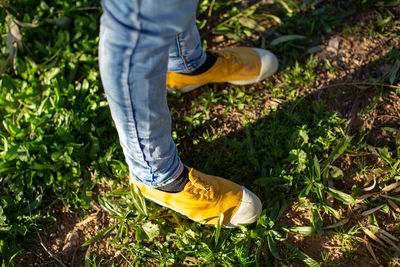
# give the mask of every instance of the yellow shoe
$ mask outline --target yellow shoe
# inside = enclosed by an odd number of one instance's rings
[[[254,83],[263,80],[272,75],[278,70],[278,61],[274,54],[266,50],[256,48],[242,47],[235,47],[233,48],[228,48],[218,51],[210,51],[217,59],[213,66],[205,72],[197,75],[187,75],[170,72],[167,73],[167,88],[171,91],[179,89],[183,92],[188,92],[208,83],[226,82],[237,85],[245,85]]]
[[[147,199],[173,210],[184,215],[197,222],[204,222],[210,225],[216,225],[221,211],[224,215],[224,219],[222,223],[225,227],[235,227],[239,224],[250,224],[256,221],[262,210],[262,204],[259,198],[246,188],[226,179],[201,173],[189,167],[189,181],[182,192],[176,193],[167,193],[145,185],[130,177],[131,183],[138,187],[141,192]]]

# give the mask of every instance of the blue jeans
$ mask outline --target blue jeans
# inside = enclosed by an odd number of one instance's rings
[[[177,148],[171,136],[171,118],[167,102],[166,77],[167,71],[178,72],[189,72],[194,70],[206,60],[206,54],[202,49],[199,34],[195,24],[195,16],[197,5],[197,0],[102,0],[103,12],[101,19],[99,50],[99,64],[102,81],[113,119],[119,135],[119,139],[132,177],[146,185],[154,187],[162,186],[171,182],[179,176],[183,169],[183,165],[178,155]]]

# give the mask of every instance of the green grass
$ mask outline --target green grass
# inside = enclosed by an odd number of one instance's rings
[[[140,193],[129,187],[126,177],[128,172],[100,82],[97,63],[98,22],[101,12],[98,1],[53,1],[51,5],[41,1],[13,1],[8,4],[1,3],[0,16],[2,38],[0,58],[0,116],[2,120],[0,127],[0,252],[3,266],[15,266],[27,251],[21,240],[34,240],[37,232],[52,226],[56,219],[51,214],[54,207],[64,206],[84,218],[90,214],[90,201],[96,201],[112,220],[108,227],[82,245],[82,250],[87,249],[85,263],[90,266],[151,263],[155,265],[244,266],[271,266],[276,262],[282,265],[303,264],[310,266],[330,266],[333,262],[327,253],[313,259],[293,243],[291,237],[328,236],[340,240],[344,255],[341,264],[357,263],[353,251],[364,244],[362,225],[351,223],[325,228],[348,219],[346,213],[350,207],[367,211],[384,204],[379,210],[368,215],[368,227],[383,227],[382,216],[392,216],[395,223],[399,220],[393,205],[400,205],[400,201],[388,190],[392,203],[379,192],[363,201],[355,201],[367,192],[342,182],[348,176],[376,176],[379,190],[399,180],[400,136],[396,128],[385,129],[397,135],[387,147],[373,147],[366,142],[368,129],[363,128],[354,137],[345,135],[349,120],[327,109],[329,99],[321,100],[305,92],[313,89],[321,71],[313,55],[333,32],[343,31],[343,36],[378,38],[385,40],[398,37],[398,20],[390,4],[382,1],[352,1],[336,5],[330,1],[276,1],[272,5],[259,2],[245,6],[239,1],[200,1],[197,23],[207,48],[219,45],[211,37],[220,35],[237,45],[253,45],[271,50],[280,57],[280,70],[274,78],[254,86],[238,87],[223,85],[207,85],[197,97],[175,93],[168,96],[173,122],[172,135],[185,163],[207,173],[227,177],[252,189],[264,201],[264,210],[256,224],[236,229],[214,228],[195,223],[174,212],[145,201]],[[358,111],[360,117],[369,115],[377,105],[388,98],[390,92],[400,95],[398,72],[400,55],[394,47],[381,60],[390,67],[386,72],[369,73],[368,79],[356,84],[365,94],[373,92],[373,100],[365,109]],[[92,253],[91,246],[112,232],[115,253],[122,256],[113,263]],[[300,225],[286,225],[282,218],[291,210],[293,203],[309,212],[310,220]],[[375,9],[377,20],[349,26],[342,25],[358,12]],[[355,157],[350,173],[342,167],[348,157]],[[102,184],[107,184],[107,194],[96,194]],[[335,70],[326,59],[324,67],[334,74]],[[385,256],[387,262],[397,259]],[[7,36],[14,41],[7,44]],[[229,125],[232,120],[236,128]]]

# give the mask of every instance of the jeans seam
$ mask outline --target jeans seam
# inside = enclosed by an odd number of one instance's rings
[[[135,53],[134,52],[137,47],[139,41],[140,35],[141,25],[140,21],[138,25],[139,30],[138,37],[137,35],[135,46],[132,48],[127,50],[130,55],[129,54],[128,61],[123,62],[128,65],[125,69],[127,70],[125,79],[123,79],[124,81],[124,88],[126,88],[128,92],[129,98],[128,100],[127,98],[127,106],[129,106],[129,112],[131,119],[135,126],[134,129],[132,126],[132,128],[129,132],[129,137],[128,137],[130,145],[136,146],[136,151],[140,151],[140,155],[144,163],[146,163],[146,167],[150,169],[150,173],[152,173],[151,167],[148,161],[146,160],[145,155],[140,144],[139,137],[137,129],[137,121],[135,117],[131,91],[129,87],[129,78],[131,70],[131,66],[130,62],[132,62],[133,57]],[[137,142],[132,142],[132,140],[135,140],[136,138]],[[139,10],[139,8],[137,5],[137,10]],[[132,39],[132,35],[130,35],[131,40]],[[136,4],[139,5],[139,3]],[[153,173],[152,176],[153,178]]]
[[[129,112],[131,119],[135,126],[134,129],[132,126],[132,128],[129,132],[129,143],[135,146],[137,146],[137,151],[140,151],[140,155],[145,163],[146,163],[147,167],[151,169],[149,163],[145,158],[145,156],[140,144],[137,128],[137,121],[135,117],[131,92],[129,88],[129,80],[130,66],[126,69],[128,69],[128,74],[126,78],[126,84],[128,92],[129,98],[128,102],[129,102],[127,106],[129,106],[130,112]],[[131,61],[134,54],[134,48],[130,50],[131,54],[130,54],[128,63],[130,61]],[[132,142],[132,140],[135,140],[136,138],[137,142]]]
[[[179,33],[177,36],[177,44],[179,53],[179,57],[181,58],[186,70],[184,71],[183,72],[183,73],[192,71],[189,68],[185,58],[183,54],[181,43],[181,34],[183,33]]]

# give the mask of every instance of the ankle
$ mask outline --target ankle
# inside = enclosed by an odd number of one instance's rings
[[[194,75],[198,75],[203,73],[210,69],[215,63],[217,59],[215,56],[210,53],[206,52],[207,56],[205,62],[199,67],[195,70],[189,73],[183,73],[181,74],[191,76]]]
[[[182,172],[179,176],[178,178],[177,178],[172,182],[164,186],[158,187],[155,188],[158,189],[158,190],[169,193],[178,193],[182,191],[185,187],[187,183],[188,181],[189,183],[189,172],[187,168],[185,167],[184,167]]]

